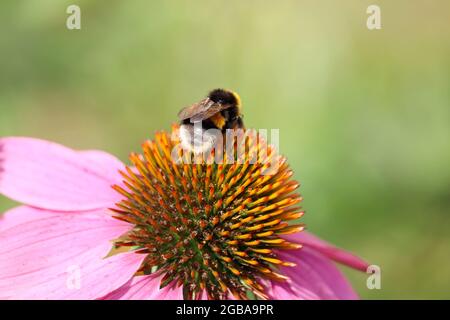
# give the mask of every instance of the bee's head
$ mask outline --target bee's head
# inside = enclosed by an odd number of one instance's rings
[[[210,92],[208,96],[213,102],[217,103],[235,105],[238,107],[241,107],[241,100],[238,94],[232,91],[223,89],[215,89]]]

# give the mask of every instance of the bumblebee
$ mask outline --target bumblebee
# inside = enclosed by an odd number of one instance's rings
[[[238,94],[232,91],[221,89],[215,89],[210,92],[206,98],[192,105],[183,108],[178,114],[180,122],[180,135],[181,141],[184,147],[189,150],[194,150],[194,145],[197,152],[202,152],[213,146],[217,140],[217,131],[221,132],[224,137],[227,129],[244,129],[243,118],[241,111],[242,107],[240,98]]]

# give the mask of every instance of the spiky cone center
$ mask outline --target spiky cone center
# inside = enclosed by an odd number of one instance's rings
[[[294,266],[292,262],[280,260],[276,251],[299,249],[301,245],[289,242],[279,236],[302,231],[303,224],[292,224],[292,220],[300,218],[303,214],[298,204],[303,200],[295,191],[300,185],[291,178],[293,174],[284,158],[280,157],[273,149],[255,135],[249,135],[245,141],[247,147],[245,157],[233,163],[213,163],[214,151],[204,160],[195,155],[196,163],[181,163],[174,161],[172,152],[181,144],[178,135],[178,126],[173,126],[172,135],[158,131],[154,140],[143,143],[143,154],[131,154],[130,159],[133,167],[128,167],[121,173],[124,179],[122,186],[113,187],[125,197],[112,210],[116,213],[115,217],[133,224],[135,228],[115,242],[117,247],[129,247],[146,256],[138,273],[143,274],[162,271],[161,287],[175,283],[183,288],[184,298],[197,299],[204,290],[210,299],[226,299],[230,293],[237,299],[267,298],[263,279],[283,281],[288,279],[278,271],[280,266]],[[272,162],[251,161],[263,149],[269,160],[279,159],[279,169],[272,175],[262,175],[263,170]],[[187,156],[179,149],[178,156]],[[224,160],[230,159],[224,150]]]

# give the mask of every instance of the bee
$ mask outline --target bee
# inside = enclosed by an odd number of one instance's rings
[[[186,149],[197,153],[206,151],[214,146],[218,140],[218,133],[225,137],[226,131],[230,129],[244,129],[241,100],[238,94],[230,90],[216,89],[210,92],[206,98],[192,105],[183,108],[178,114],[180,122],[180,137],[182,145]]]

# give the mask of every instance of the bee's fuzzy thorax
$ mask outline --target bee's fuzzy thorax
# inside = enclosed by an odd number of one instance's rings
[[[209,98],[213,101],[217,103],[221,103],[226,104],[235,105],[239,107],[241,106],[241,100],[238,94],[230,90],[222,89],[213,89],[208,95]]]

